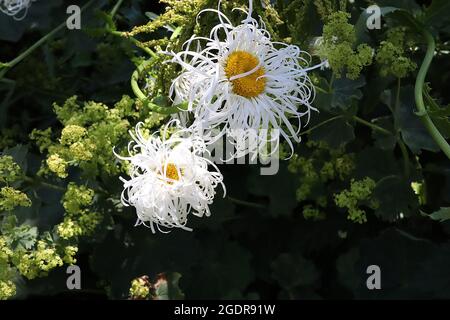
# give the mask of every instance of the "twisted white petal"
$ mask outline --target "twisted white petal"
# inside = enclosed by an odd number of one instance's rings
[[[179,64],[182,68],[182,72],[174,81],[171,87],[171,91],[175,104],[187,100],[189,104],[188,110],[193,112],[195,117],[194,128],[203,134],[208,143],[226,134],[236,146],[236,157],[255,151],[255,145],[249,147],[246,135],[258,136],[258,145],[264,147],[273,137],[267,135],[267,129],[280,129],[280,133],[292,148],[291,139],[300,142],[300,129],[309,122],[311,110],[316,110],[311,104],[315,96],[315,91],[307,72],[322,65],[309,67],[310,55],[296,46],[272,41],[262,21],[261,26],[252,16],[252,2],[250,1],[249,12],[244,11],[247,15],[240,25],[233,26],[229,19],[219,10],[208,9],[201,12],[210,11],[217,13],[220,23],[212,28],[209,37],[193,37],[185,43],[181,52],[166,52],[173,57],[171,61]],[[228,77],[226,73],[229,56],[237,52],[249,53],[259,61],[250,70]],[[251,94],[246,96],[239,93],[234,81],[251,75],[259,70],[261,74],[255,81],[263,79],[258,88],[250,88]],[[296,119],[294,126],[291,122],[290,118]]]
[[[132,139],[128,147],[129,157],[124,157],[117,155],[120,159],[129,161],[131,165],[130,180],[120,177],[124,184],[124,189],[121,196],[122,202],[125,206],[135,206],[138,218],[137,224],[143,224],[151,228],[155,233],[155,225],[162,233],[171,228],[180,228],[191,231],[186,225],[190,213],[200,217],[210,215],[209,205],[214,200],[216,186],[221,184],[224,190],[223,178],[217,167],[209,160],[202,156],[207,151],[204,141],[197,136],[193,136],[191,130],[180,128],[178,121],[172,120],[161,132],[161,138],[158,132],[148,138],[144,137],[141,128],[143,124],[138,122],[134,133],[130,131]],[[165,137],[173,130],[178,130],[168,138]],[[212,168],[211,172],[207,168]]]

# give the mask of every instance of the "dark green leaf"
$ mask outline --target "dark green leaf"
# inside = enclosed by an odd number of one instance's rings
[[[372,31],[367,28],[367,24],[368,18],[374,13],[369,13],[364,9],[361,13],[355,25],[355,30],[357,39],[357,43],[365,43],[370,41],[369,32]],[[386,7],[381,7],[380,10],[381,15],[383,16],[387,14],[395,11],[400,9],[398,7],[388,6]]]
[[[424,239],[419,239],[399,230],[391,228],[387,230],[375,239],[364,239],[360,245],[339,258],[337,266],[341,283],[350,289],[355,299],[448,299],[450,295],[450,276],[448,269],[450,262],[450,248],[448,244],[438,245]],[[381,276],[381,290],[368,290],[366,283],[369,276],[366,269],[373,264],[380,268]]]
[[[414,98],[414,89],[410,86],[401,89],[400,96],[400,102],[395,114],[401,133],[403,140],[414,153],[420,153],[421,149],[437,152],[439,148],[430,135],[420,119],[414,112],[416,109]]]
[[[375,145],[383,150],[392,150],[396,147],[397,139],[394,135],[388,135],[380,132],[376,130],[372,130],[372,136],[375,140]],[[391,116],[387,116],[374,119],[372,122],[377,125],[391,132],[395,132],[394,127],[393,120]]]
[[[425,10],[424,23],[429,26],[432,26],[438,28],[448,25],[450,21],[450,2],[447,0],[433,0],[430,6]]]
[[[317,141],[323,141],[327,143],[331,148],[338,148],[343,145],[347,144],[355,139],[354,129],[352,125],[348,121],[343,118],[341,118],[330,122],[313,130],[310,134],[310,139]]]
[[[351,102],[355,99],[359,100],[362,96],[362,92],[358,89],[365,85],[365,80],[361,76],[359,79],[353,80],[347,78],[343,78],[335,79],[332,84],[332,88],[324,88],[322,86],[326,86],[323,81],[321,86],[324,90],[325,89],[329,89],[330,91],[326,93],[318,91],[315,103],[320,111],[336,112],[340,110],[332,110],[334,109],[347,110],[352,106]]]
[[[295,192],[297,186],[297,182],[295,178],[287,169],[287,165],[285,161],[280,160],[279,167],[279,171],[274,175],[259,175],[258,173],[259,169],[255,169],[253,174],[249,176],[248,189],[252,194],[260,196],[265,196],[269,198],[268,210],[272,216],[283,216],[290,215],[293,209],[297,204]],[[283,188],[279,188],[282,184]]]
[[[299,255],[294,255],[282,253],[271,265],[273,271],[272,276],[284,289],[289,290],[299,286],[303,286],[305,287],[310,286],[316,282],[319,276],[315,266],[311,261],[305,259]]]
[[[392,176],[394,177],[387,177],[377,184],[373,194],[375,198],[379,201],[379,206],[374,213],[380,218],[387,221],[394,221],[411,215],[417,212],[418,204],[418,199],[407,180],[401,177]]]
[[[28,150],[28,146],[22,145],[19,144],[12,148],[6,149],[3,152],[4,155],[10,155],[14,160],[20,167],[24,173],[26,173],[28,166],[27,160]]]
[[[450,218],[450,207],[445,207],[441,208],[437,211],[429,215],[428,214],[424,214],[429,217],[433,220],[440,221],[438,222],[443,222],[449,220]]]

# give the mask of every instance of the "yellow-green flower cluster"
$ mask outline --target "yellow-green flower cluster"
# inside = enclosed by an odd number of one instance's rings
[[[347,21],[351,15],[342,11],[338,11],[333,13],[329,16],[325,25],[324,25],[322,38],[318,45],[317,53],[324,59],[327,59],[332,69],[338,78],[345,73],[347,78],[354,79],[358,78],[363,68],[371,64],[373,55],[373,49],[366,44],[361,44],[355,47],[356,39],[355,27]]]
[[[321,142],[308,141],[307,145],[312,151],[310,155],[304,157],[300,157],[296,154],[290,159],[288,167],[289,171],[300,176],[299,180],[300,184],[296,192],[297,201],[314,200],[321,207],[327,206],[327,198],[325,194],[317,195],[317,190],[324,190],[324,185],[329,181],[337,177],[342,180],[348,177],[354,168],[353,154],[346,154],[342,148],[337,150],[330,150],[327,145]]]
[[[341,180],[343,180],[350,175],[355,168],[354,155],[355,154],[344,154],[336,158],[335,163],[335,168],[337,173]]]
[[[91,205],[95,194],[93,190],[83,185],[79,186],[74,183],[69,183],[67,190],[63,198],[63,206],[67,213],[72,214],[78,214],[82,211],[84,207]]]
[[[76,259],[75,257],[78,251],[78,247],[74,246],[68,246],[64,248],[64,254],[62,259],[64,263],[71,265],[75,264],[77,260]]]
[[[18,126],[14,126],[11,128],[4,128],[0,130],[0,150],[3,150],[9,147],[12,147],[16,145],[16,141],[19,130],[20,132],[20,127]]]
[[[62,223],[60,223],[57,227],[57,232],[60,237],[67,240],[68,239],[74,238],[83,234],[83,231],[80,225],[68,217],[65,217]]]
[[[414,71],[417,67],[416,63],[406,56],[406,49],[413,44],[405,40],[406,36],[405,27],[397,27],[391,29],[387,32],[387,36],[386,40],[381,42],[377,52],[376,59],[377,64],[380,66],[380,74],[383,76],[388,76],[390,75],[399,78],[405,78],[410,72]]]
[[[48,149],[52,144],[53,143],[51,139],[52,132],[52,128],[50,127],[44,130],[33,129],[33,130],[30,135],[30,139],[34,141],[39,148],[40,152],[44,152],[44,150]]]
[[[0,266],[2,262],[8,261],[9,258],[12,254],[12,252],[7,245],[6,241],[4,237],[0,236]]]
[[[48,157],[48,158],[46,162],[50,170],[51,171],[61,178],[66,178],[68,174],[67,173],[67,167],[68,163],[62,158],[57,154],[53,154]]]
[[[78,236],[89,235],[94,231],[97,226],[102,220],[102,214],[95,212],[91,212],[88,208],[92,203],[95,195],[94,191],[84,186],[78,186],[74,183],[70,183],[63,198],[63,207],[65,208],[66,214],[64,220],[57,227],[57,232],[60,237],[64,239],[70,239]]]
[[[46,163],[49,171],[61,178],[67,178],[69,166],[76,166],[81,168],[83,175],[90,178],[104,173],[114,175],[118,174],[122,169],[117,163],[111,150],[116,146],[124,144],[122,140],[127,136],[130,125],[129,118],[135,122],[137,118],[141,116],[149,119],[153,119],[149,126],[159,123],[160,117],[156,119],[147,110],[143,110],[141,115],[134,107],[134,100],[125,95],[112,109],[101,103],[92,102],[78,103],[76,97],[71,97],[62,105],[54,105],[56,115],[63,125],[60,138],[52,142],[50,130],[40,131],[34,130],[31,136],[36,142],[42,152],[48,151],[48,157]],[[40,173],[45,173],[46,169],[41,169]]]
[[[45,276],[54,268],[62,266],[63,263],[70,264],[76,263],[75,256],[78,250],[77,246],[70,245],[66,246],[59,243],[55,243],[50,239],[42,240],[38,240],[36,245],[29,249],[22,247],[16,247],[13,251],[8,245],[6,236],[0,236],[0,300],[9,298],[15,295],[16,291],[14,280],[19,273],[28,279]]]
[[[104,217],[99,212],[93,212],[83,211],[76,217],[65,217],[62,223],[57,226],[57,232],[60,237],[64,239],[69,239],[80,236],[91,235],[95,231],[96,227],[100,224]]]
[[[37,277],[46,276],[50,270],[63,265],[63,259],[58,253],[54,244],[50,244],[43,240],[38,240],[36,250],[28,251],[22,249],[14,251],[12,259],[13,263],[22,275],[29,279],[33,279]]]
[[[142,300],[148,298],[148,297],[150,293],[150,288],[149,283],[145,278],[141,277],[142,278],[137,278],[133,280],[132,281],[129,293],[130,298],[136,300]]]
[[[0,280],[0,300],[6,300],[12,297],[16,294],[16,288],[15,284],[11,281],[10,280],[6,281],[4,281]]]
[[[13,253],[8,246],[6,241],[4,237],[0,236],[0,300],[5,300],[15,295],[16,293],[16,287],[14,283],[11,279],[14,275],[14,273],[9,263],[10,258]]]
[[[145,25],[134,27],[132,31],[126,35],[135,36],[142,33],[152,33],[159,29],[166,26],[183,27],[183,32],[177,41],[170,41],[166,37],[150,41],[142,44],[144,46],[154,46],[158,49],[162,46],[173,45],[180,45],[192,34],[201,34],[201,30],[199,30],[204,24],[197,23],[196,16],[201,10],[208,7],[208,0],[186,0],[182,1],[176,0],[159,0],[166,5],[166,10],[155,19],[150,21]],[[222,6],[230,5],[236,0],[230,0],[228,1],[223,1]],[[167,77],[166,82],[171,82],[169,81],[174,78]],[[161,65],[164,69],[167,65]]]
[[[27,207],[31,206],[31,201],[26,194],[22,192],[11,187],[4,187],[0,189],[0,211],[12,211],[16,207],[20,206]]]
[[[83,142],[76,142],[70,146],[69,150],[72,157],[75,161],[88,161],[92,159],[96,148],[96,145],[89,140],[87,140]]]
[[[68,125],[62,130],[61,134],[61,138],[60,140],[61,144],[66,145],[70,145],[76,142],[78,142],[87,134],[87,130],[84,128],[80,126],[76,125]]]
[[[375,210],[378,206],[378,201],[371,196],[376,185],[375,181],[369,177],[367,177],[362,180],[357,181],[352,179],[349,189],[344,190],[334,196],[335,203],[338,207],[342,208],[346,208],[348,211],[348,219],[361,224],[367,222],[367,218],[366,213],[360,206],[365,205]]]
[[[302,175],[300,182],[301,183],[299,187],[296,191],[296,197],[298,201],[303,201],[307,199],[311,192],[312,187],[314,186],[319,179],[319,175],[314,165],[314,160],[311,156],[311,158],[300,157],[296,154],[294,154],[290,161],[288,166],[288,170],[293,173]]]
[[[7,155],[0,157],[0,183],[4,183],[8,184],[18,180],[19,179],[23,176],[21,169],[18,164],[14,162],[14,160],[11,156]]]
[[[315,208],[311,205],[307,205],[303,207],[303,212],[302,210],[303,215],[306,220],[313,220],[315,221],[322,220],[326,217],[325,213],[320,210],[317,208]]]

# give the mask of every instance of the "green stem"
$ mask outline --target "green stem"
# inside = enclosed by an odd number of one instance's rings
[[[408,151],[404,142],[400,139],[398,139],[398,143],[402,154],[404,165],[404,173],[406,177],[409,177],[410,175],[410,167],[409,156]]]
[[[401,137],[400,133],[400,129],[397,129],[397,142],[398,142],[403,159],[403,164],[405,178],[410,176],[410,165],[408,149],[407,148]],[[397,78],[397,83],[396,94],[395,99],[393,113],[397,111],[399,107],[400,103],[401,78]],[[397,122],[397,118],[394,113],[394,116],[395,128],[398,128]]]
[[[5,68],[0,76],[1,77],[7,72],[5,71],[12,68],[23,60],[35,50],[61,30],[66,26],[66,22],[65,22],[63,23],[62,23],[50,32],[41,38],[17,57],[11,61],[3,64]]]
[[[333,86],[335,78],[335,77],[334,73],[332,73],[329,84],[329,92],[330,94],[333,90]]]
[[[179,112],[187,109],[187,103],[183,103],[170,107],[165,107],[159,106],[151,102],[145,94],[141,90],[138,84],[139,78],[140,75],[151,61],[152,60],[148,60],[141,63],[133,73],[131,79],[131,87],[135,95],[145,106],[149,108],[154,112],[162,114],[171,114]]]
[[[113,8],[110,12],[111,19],[112,17],[113,19],[115,15],[122,4],[123,2],[123,0],[118,0]]]
[[[261,204],[250,202],[242,200],[237,199],[229,196],[226,197],[232,202],[239,205],[256,208],[264,209],[267,207]]]
[[[369,127],[376,131],[377,131],[386,135],[393,135],[393,133],[379,126],[365,120],[356,116],[351,117],[357,122],[359,122],[359,123]]]
[[[387,180],[394,179],[399,179],[400,177],[396,175],[390,175],[386,176],[382,178],[376,182],[376,185],[378,185],[383,182]]]
[[[124,32],[113,30],[108,30],[110,34],[126,39],[133,43],[134,45],[143,50],[153,58],[157,58],[158,56],[154,51],[147,47],[143,46],[141,42],[133,37]]]
[[[401,78],[397,78],[397,87],[395,101],[395,105],[394,110],[397,110],[399,106],[400,102],[400,96],[401,82]]]
[[[314,126],[309,129],[302,132],[299,134],[302,135],[307,134],[320,127],[328,123],[341,118],[343,117],[343,115],[340,115],[333,117],[326,120]]]
[[[26,181],[32,184],[38,184],[44,187],[52,189],[59,191],[65,192],[66,190],[65,188],[52,184],[39,180],[31,178],[32,177],[25,176],[24,179],[24,181]]]
[[[415,97],[416,105],[418,110],[418,114],[424,125],[433,139],[436,143],[450,160],[450,146],[434,124],[428,114],[426,108],[424,104],[423,95],[423,88],[425,80],[426,75],[430,66],[434,54],[435,48],[435,40],[428,30],[423,30],[423,35],[427,42],[427,50],[426,54],[419,71],[418,75],[416,79],[415,88]]]
[[[317,89],[315,90],[320,92],[323,93],[328,94],[329,92],[322,88],[318,86],[314,86],[315,89]]]
[[[18,56],[11,61],[6,63],[2,63],[1,65],[4,69],[0,71],[0,79],[4,76],[7,71],[12,68],[23,60],[35,50],[41,46],[43,44],[66,26],[66,21],[64,21],[64,22],[57,26],[57,27],[41,38],[31,46]],[[90,4],[94,2],[94,0],[90,0],[86,5],[81,8],[81,11],[85,10]]]

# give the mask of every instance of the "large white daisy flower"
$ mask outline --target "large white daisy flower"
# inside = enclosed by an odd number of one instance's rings
[[[162,232],[169,228],[180,228],[191,231],[186,225],[189,213],[200,217],[210,215],[209,206],[212,202],[216,192],[215,188],[220,184],[224,188],[222,175],[214,164],[203,156],[207,150],[204,142],[200,137],[192,135],[190,129],[180,129],[178,121],[172,120],[160,132],[155,133],[148,138],[144,137],[141,129],[142,123],[138,123],[134,133],[130,131],[132,139],[128,147],[129,157],[124,157],[117,155],[120,159],[130,161],[130,180],[120,177],[124,184],[124,189],[121,196],[122,202],[125,206],[135,206],[138,218],[137,224],[143,224],[151,228],[155,233],[155,226]],[[174,131],[170,138],[165,138]],[[214,169],[209,172],[208,167]]]
[[[182,68],[182,72],[174,81],[170,89],[175,103],[187,101],[189,105],[188,111],[193,111],[195,118],[194,127],[200,128],[208,141],[215,140],[226,134],[236,146],[236,158],[258,150],[254,146],[265,147],[274,137],[269,129],[279,129],[279,134],[284,137],[292,149],[291,138],[298,142],[300,141],[299,133],[302,126],[308,123],[311,110],[316,110],[311,104],[315,95],[315,91],[307,72],[322,65],[308,67],[311,56],[296,46],[278,42],[273,42],[263,23],[259,24],[252,16],[252,1],[250,0],[248,13],[244,10],[247,16],[240,25],[233,26],[229,19],[220,11],[220,0],[218,10],[208,9],[201,12],[210,11],[218,14],[219,24],[213,27],[208,38],[194,36],[183,45],[183,51],[167,53],[173,56],[172,62],[178,63]],[[249,137],[256,138],[257,144],[251,142]],[[295,125],[291,123],[289,118],[296,118]],[[202,42],[207,42],[202,48]]]

